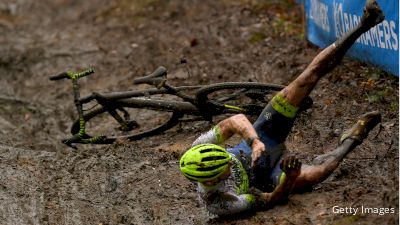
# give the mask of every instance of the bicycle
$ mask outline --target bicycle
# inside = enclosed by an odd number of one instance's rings
[[[133,79],[133,84],[148,84],[156,87],[150,89],[116,92],[107,92],[101,93],[95,92],[81,99],[79,90],[78,79],[94,73],[94,69],[89,69],[76,73],[68,71],[55,76],[51,76],[49,80],[71,79],[73,84],[74,103],[79,117],[71,126],[72,137],[61,141],[68,146],[77,149],[76,144],[110,144],[120,138],[135,140],[158,134],[171,128],[181,122],[186,121],[204,120],[212,122],[213,117],[224,114],[241,113],[248,115],[259,115],[273,94],[282,89],[286,86],[276,84],[252,82],[226,82],[207,85],[181,86],[175,87],[168,84],[166,68],[160,67],[149,75]],[[106,112],[112,116],[118,124],[120,128],[110,130],[103,122],[95,120],[103,116]],[[111,136],[103,135],[91,136],[86,132],[89,122],[91,129],[110,132]],[[84,105],[94,101],[98,104],[87,110],[82,109]],[[304,109],[310,107],[313,99],[308,98],[301,108]],[[144,113],[135,111],[142,109],[148,110]],[[132,114],[136,115],[135,120],[130,119]],[[144,119],[144,123],[139,123],[138,119]],[[167,115],[159,115],[163,112],[167,112]],[[189,117],[184,121],[184,117]]]

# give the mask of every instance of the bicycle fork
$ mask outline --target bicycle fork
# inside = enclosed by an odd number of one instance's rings
[[[91,144],[99,143],[103,143],[106,138],[107,137],[103,135],[92,137],[90,135],[86,134],[85,128],[86,122],[83,115],[83,107],[80,98],[79,85],[77,80],[81,77],[78,76],[73,76],[75,77],[71,78],[73,85],[74,103],[78,113],[79,121],[79,128],[80,126],[79,132],[72,137],[73,138],[63,140],[63,143],[71,147],[76,149],[76,146],[72,144],[78,142],[84,144],[93,143]]]
[[[83,107],[80,98],[78,79],[91,74],[94,73],[94,69],[88,69],[83,71],[75,73],[68,71],[52,77],[50,77],[50,80],[70,79],[72,81],[73,87],[74,103],[78,113],[79,121],[79,132],[71,137],[72,138],[62,140],[63,143],[72,148],[77,149],[75,143],[90,144],[90,143],[94,144],[98,144],[105,143],[106,136],[102,135],[93,137],[87,134],[86,135],[85,126],[86,122],[83,115]]]

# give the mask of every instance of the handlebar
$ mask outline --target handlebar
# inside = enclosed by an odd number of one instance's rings
[[[59,75],[51,76],[49,79],[53,81],[57,80],[66,79],[78,79],[89,75],[95,72],[93,68],[90,68],[79,72],[74,73],[69,71],[58,74]]]
[[[63,73],[53,76],[52,75],[49,79],[53,81],[67,78],[68,80],[69,78],[68,74],[67,72],[63,72]]]

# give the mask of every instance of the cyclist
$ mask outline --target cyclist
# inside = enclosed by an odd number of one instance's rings
[[[343,158],[365,139],[370,131],[381,121],[381,115],[377,112],[372,112],[362,115],[356,123],[341,135],[338,148],[329,153],[319,156],[313,161],[313,165],[304,165],[294,156],[281,157],[285,152],[284,142],[293,125],[299,106],[317,84],[318,80],[336,66],[348,50],[361,34],[383,21],[384,15],[375,0],[368,0],[359,25],[318,54],[304,72],[273,98],[266,107],[253,125],[249,121],[243,114],[233,116],[220,122],[212,129],[195,140],[192,146],[180,159],[180,170],[189,180],[198,182],[198,192],[209,212],[219,215],[230,215],[254,208],[263,208],[272,207],[278,202],[286,198],[292,190],[302,190],[323,181],[336,169]],[[241,143],[232,148],[225,149],[218,146],[235,134],[239,134],[243,139]]]

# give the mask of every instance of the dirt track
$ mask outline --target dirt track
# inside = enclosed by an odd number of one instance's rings
[[[96,68],[96,76],[82,79],[83,95],[95,91],[130,89],[132,79],[152,71],[160,65],[167,67],[175,84],[201,84],[225,81],[257,81],[287,84],[303,69],[320,50],[305,43],[301,36],[300,9],[284,1],[264,1],[270,3],[245,3],[251,1],[181,1],[129,0],[109,1],[103,0],[83,1],[51,0],[3,0],[0,4],[0,224],[267,224],[398,224],[398,126],[398,78],[365,64],[347,59],[320,83],[312,95],[315,104],[299,117],[286,145],[307,164],[314,156],[328,151],[336,146],[339,133],[353,124],[358,115],[374,110],[380,110],[383,116],[382,127],[374,129],[367,140],[349,155],[333,175],[310,192],[291,195],[289,202],[269,210],[237,218],[216,218],[208,214],[198,202],[194,186],[179,174],[178,159],[183,152],[200,133],[211,127],[208,123],[183,124],[161,135],[134,142],[120,142],[106,146],[95,145],[79,146],[79,150],[72,150],[59,142],[68,136],[72,119],[76,117],[70,86],[67,82],[50,82],[47,77],[66,70],[77,70],[88,67]],[[333,214],[333,206],[352,207],[395,208],[397,213],[384,215],[368,214]],[[187,76],[185,67],[179,64],[180,58],[186,58],[191,76]]]

